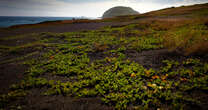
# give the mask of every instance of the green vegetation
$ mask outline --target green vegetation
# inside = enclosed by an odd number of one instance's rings
[[[16,100],[20,100],[34,89],[41,90],[41,95],[44,96],[62,95],[65,97],[99,97],[105,105],[114,107],[117,109],[125,109],[129,108],[138,109],[155,109],[159,108],[163,109],[166,107],[173,109],[185,109],[190,106],[188,105],[197,106],[202,103],[200,98],[192,96],[191,92],[195,90],[201,91],[205,93],[208,91],[208,62],[202,58],[207,55],[208,50],[207,21],[203,19],[183,20],[175,21],[148,20],[118,27],[106,27],[99,30],[93,31],[78,32],[62,33],[58,34],[54,33],[42,33],[37,35],[39,40],[30,44],[21,45],[14,47],[9,47],[8,54],[18,54],[28,48],[35,48],[39,51],[45,51],[38,58],[26,60],[23,64],[29,66],[29,68],[26,73],[24,79],[20,82],[11,86],[9,93],[0,95],[0,108],[8,108],[7,106]],[[151,52],[156,51],[165,50],[164,59],[156,59],[159,63],[157,68],[150,65],[146,65],[136,59],[142,57],[142,52]],[[133,51],[136,58],[131,58],[129,51]],[[29,53],[24,57],[18,59],[21,60],[35,53]],[[179,55],[174,57],[169,56],[170,54],[175,55]],[[5,46],[1,46],[0,48],[8,48]],[[147,57],[151,64],[151,58]],[[9,60],[5,62],[11,62],[14,60]],[[157,58],[159,57],[154,57],[155,53],[151,57]],[[136,56],[137,53],[141,56]],[[10,40],[14,38],[3,40]],[[182,56],[182,58],[176,58]]]

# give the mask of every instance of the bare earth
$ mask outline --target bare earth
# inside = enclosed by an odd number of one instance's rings
[[[54,108],[63,110],[95,110],[114,109],[107,106],[103,105],[99,98],[78,98],[80,99],[75,98],[60,96],[54,96],[50,97],[44,96],[40,96],[39,91],[34,89],[32,93],[24,99],[15,103],[20,103],[28,107],[24,109],[37,110],[53,110]],[[99,29],[106,26],[120,26],[129,24],[134,23],[138,21],[145,20],[143,19],[139,19],[129,22],[108,22],[86,23],[65,24],[61,25],[53,25],[38,27],[31,27],[23,28],[25,27],[16,28],[0,29],[0,38],[5,38],[14,36],[18,35],[35,33],[50,32],[57,33],[81,31],[94,30]],[[23,79],[25,72],[26,74],[27,67],[19,63],[23,61],[17,61],[12,62],[0,63],[0,75],[1,73],[0,82],[0,94],[5,93],[9,90],[10,85],[18,82]],[[138,53],[134,51],[130,51],[126,52],[128,56],[141,64],[145,67],[157,68],[162,65],[158,62],[160,62],[164,59],[168,59],[168,58],[172,59],[179,60],[183,59],[183,57],[176,57],[170,53],[165,49],[160,49],[162,50],[157,50],[145,51],[141,53]],[[10,54],[6,54],[0,51],[0,62],[2,62],[15,58],[23,56],[27,53],[37,52],[38,50],[31,48],[27,48],[17,55]],[[10,46],[16,46],[24,44],[29,43],[36,40],[28,36],[17,40],[9,40],[6,42],[0,40],[0,44]],[[165,20],[174,20],[181,19],[181,17],[167,17],[165,18],[152,18],[150,19]],[[101,55],[98,53],[93,56],[98,59]],[[39,57],[36,53],[34,56],[30,57],[30,59]],[[206,100],[204,100],[204,104],[208,104]],[[188,18],[182,17],[184,20]],[[206,60],[206,58],[202,58],[200,59]],[[201,97],[207,96],[206,94]],[[208,109],[208,108],[201,108],[204,109]],[[196,107],[192,109],[197,109]],[[197,90],[196,93],[197,95]]]

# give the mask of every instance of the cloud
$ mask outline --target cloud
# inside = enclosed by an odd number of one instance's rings
[[[111,1],[116,1],[114,0],[59,0],[61,1],[69,3],[93,3],[98,2]]]
[[[10,15],[17,16],[82,16],[97,17],[102,16],[103,13],[108,9],[115,6],[129,6],[142,13],[150,11],[164,8],[172,6],[188,5],[198,3],[203,3],[208,2],[207,0],[0,0],[0,16],[2,15],[6,16],[4,15],[12,16]]]

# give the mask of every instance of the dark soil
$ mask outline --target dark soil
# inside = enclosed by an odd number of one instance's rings
[[[17,46],[21,45],[26,44],[37,41],[37,39],[33,37],[27,36],[21,39],[17,39],[5,40],[0,40],[0,44],[2,45],[9,46]]]
[[[5,64],[0,65],[0,71],[1,75],[0,80],[0,94],[5,93],[9,92],[8,91],[8,87],[11,85],[16,83],[21,80],[24,76],[24,74],[27,68],[23,65],[21,65],[17,63],[13,62],[15,63],[11,63]]]
[[[121,22],[123,23],[119,22],[101,22],[99,23],[80,23],[70,24],[54,25],[47,26],[31,27],[23,28],[25,27],[17,28],[6,28],[0,29],[1,35],[0,33],[0,38],[5,37],[17,35],[27,34],[31,33],[35,33],[50,32],[58,33],[69,32],[82,31],[95,30],[106,26],[119,25],[125,25],[133,22]]]
[[[157,70],[158,69],[162,66],[163,66],[163,65],[162,61],[164,60],[168,60],[183,61],[185,58],[185,56],[178,55],[172,52],[171,52],[167,49],[160,49],[158,50],[150,50],[146,51],[138,52],[135,50],[128,50],[125,52],[128,58],[133,61],[138,62],[138,63],[143,65],[146,68],[153,68]]]
[[[103,104],[99,98],[76,98],[61,96],[44,96],[40,95],[41,91],[34,89],[25,98],[15,103],[23,105],[23,109],[28,110],[52,110],[56,109],[61,110],[109,110],[113,109]],[[33,33],[52,32],[58,33],[67,32],[81,31],[88,30],[93,30],[101,28],[105,26],[116,26],[128,24],[133,22],[125,22],[121,23],[111,22],[103,22],[101,23],[87,23],[69,24],[39,27],[37,28],[24,28],[6,29],[0,30],[0,38],[17,35]],[[177,61],[181,61],[187,57],[185,56],[181,56],[170,52],[166,49],[162,49],[158,50],[151,50],[147,51],[139,52],[133,50],[129,50],[125,52],[125,53],[130,60],[137,62],[147,68],[152,68],[157,69],[162,66],[162,60],[167,59],[175,60]],[[23,79],[25,72],[26,74],[27,67],[17,62],[8,63],[0,64],[0,94],[7,93],[11,85],[16,83]],[[33,42],[35,41],[35,38],[26,37],[18,40],[10,40],[6,41],[0,40],[0,45],[12,46],[16,46]],[[23,56],[29,53],[39,51],[33,48],[25,48],[18,56],[18,53],[13,54],[9,54],[5,56],[4,53],[1,53],[0,62],[11,59]],[[88,53],[89,57],[93,60],[105,58],[105,53],[104,55],[102,51],[97,53]],[[206,93],[203,95],[198,97],[204,102],[202,106],[206,107],[208,97]],[[192,94],[194,98],[197,94],[202,91],[198,91]],[[207,60],[206,57],[203,57],[202,60]],[[62,77],[53,78],[53,79],[58,79]],[[32,58],[36,58],[39,56],[31,57]],[[201,108],[205,110],[208,108]],[[191,109],[193,108],[188,108]]]
[[[101,103],[103,102],[98,98],[75,98],[63,96],[59,95],[60,96],[41,96],[39,90],[32,90],[30,94],[25,98],[27,100],[26,103],[27,106],[23,107],[25,110],[52,110],[56,109],[63,110],[110,110],[113,109],[109,107]]]

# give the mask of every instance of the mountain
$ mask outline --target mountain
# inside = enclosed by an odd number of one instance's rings
[[[103,18],[110,18],[118,16],[129,15],[133,15],[138,14],[140,13],[136,11],[129,7],[118,6],[116,7],[111,8],[104,13],[102,17]]]

